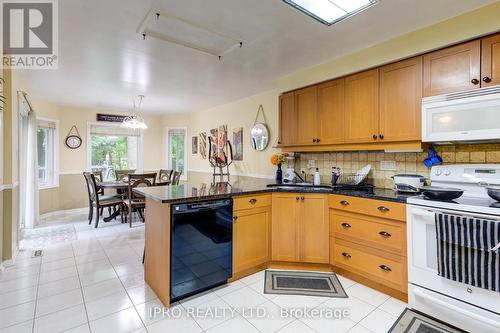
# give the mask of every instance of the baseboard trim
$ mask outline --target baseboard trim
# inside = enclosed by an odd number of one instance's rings
[[[77,214],[82,214],[87,213],[89,208],[87,207],[83,207],[85,208],[79,208],[66,210],[62,210],[50,212],[42,214],[38,217],[40,222],[43,220],[50,218],[68,215]]]

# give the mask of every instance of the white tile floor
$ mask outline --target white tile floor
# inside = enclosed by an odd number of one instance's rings
[[[154,315],[151,309],[160,309],[161,305],[154,292],[145,284],[141,261],[144,242],[144,226],[138,222],[132,230],[127,225],[116,222],[101,223],[97,230],[85,223],[85,216],[76,216],[72,219],[65,216],[59,223],[72,224],[76,231],[76,240],[44,245],[44,256],[32,259],[32,249],[26,249],[19,254],[15,265],[0,273],[0,332],[51,332],[159,332],[163,333],[174,332],[190,333],[195,332],[249,332],[312,333],[316,332],[385,333],[404,309],[406,304],[374,290],[339,276],[348,295],[348,299],[263,294],[264,274],[260,272],[230,284],[180,302],[164,315]],[[349,317],[344,319],[312,318],[298,315],[283,318],[280,313],[282,307],[290,308],[327,309],[349,309]],[[249,314],[249,308],[265,309],[266,318],[257,318]],[[210,316],[192,316],[194,310],[214,315]],[[56,219],[50,224],[58,224]]]

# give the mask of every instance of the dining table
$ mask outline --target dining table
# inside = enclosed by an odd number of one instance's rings
[[[97,187],[101,189],[108,189],[113,190],[113,189],[117,191],[117,193],[125,193],[129,186],[128,181],[122,180],[111,180],[107,181],[97,182]],[[103,219],[104,222],[108,222],[114,219],[120,215],[120,210],[118,210],[114,212],[109,216],[104,218]],[[165,186],[170,185],[171,181],[163,181],[156,183],[156,186]]]

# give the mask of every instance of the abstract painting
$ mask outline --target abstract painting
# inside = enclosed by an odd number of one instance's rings
[[[199,134],[199,140],[198,145],[199,143],[199,147],[198,151],[201,159],[206,159],[207,155],[206,151],[207,145],[207,136],[206,132],[203,132]]]
[[[233,129],[233,139],[234,159],[236,161],[242,161],[243,159],[243,128],[237,128]]]
[[[218,129],[216,128],[210,130],[210,142],[211,146],[209,152],[211,152],[211,154],[217,156],[218,151],[217,147],[218,137]],[[210,159],[214,156],[209,156],[209,160]]]
[[[193,136],[192,139],[192,154],[197,154],[198,152],[198,138],[197,136]]]

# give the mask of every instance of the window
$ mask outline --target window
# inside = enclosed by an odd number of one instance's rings
[[[377,0],[282,0],[286,3],[301,11],[322,23],[329,26],[361,11],[377,3]]]
[[[119,125],[111,124],[88,124],[88,137],[90,138],[87,151],[88,169],[94,171],[102,171],[104,180],[111,180],[115,178],[115,170],[135,170],[142,171],[142,131],[124,128]]]
[[[54,120],[39,118],[37,120],[37,157],[38,175],[39,189],[54,187],[59,185],[58,172],[58,122]]]
[[[187,144],[187,132],[186,128],[167,128],[168,158],[168,168],[178,171],[182,173],[182,179],[187,179],[186,175],[187,171],[186,168],[187,152],[186,148]]]

